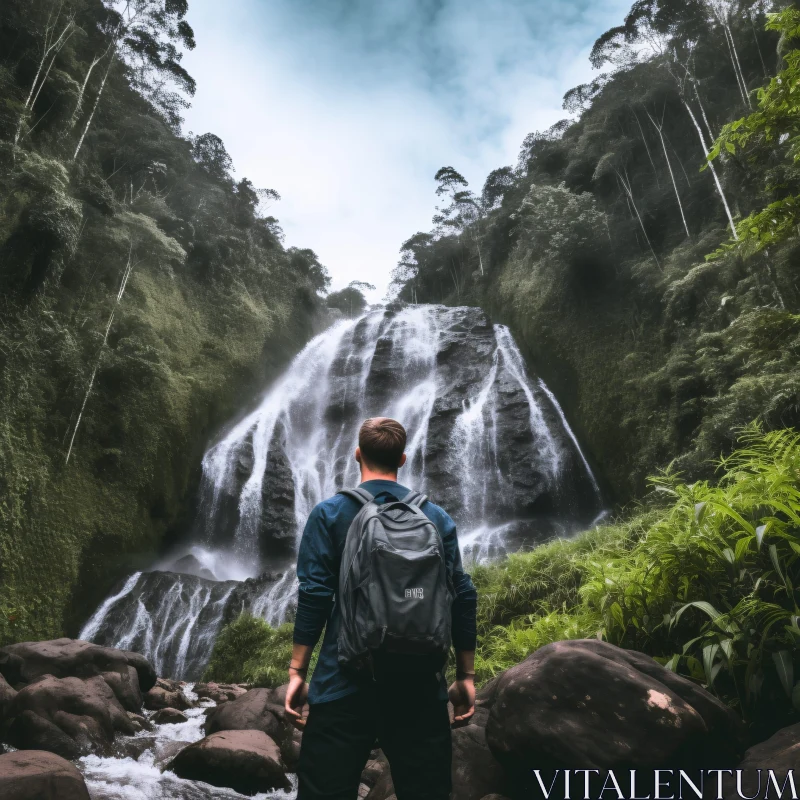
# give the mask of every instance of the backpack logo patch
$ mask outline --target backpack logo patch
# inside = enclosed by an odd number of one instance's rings
[[[414,588],[410,589],[405,589],[405,599],[424,599],[424,592],[422,588]]]

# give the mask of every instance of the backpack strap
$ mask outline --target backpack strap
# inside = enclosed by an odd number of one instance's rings
[[[343,489],[337,492],[337,493],[348,497],[352,499],[362,506],[374,501],[374,496],[366,490],[359,487],[351,489]]]
[[[428,499],[427,495],[412,490],[401,502],[407,505],[415,507],[419,509]]]

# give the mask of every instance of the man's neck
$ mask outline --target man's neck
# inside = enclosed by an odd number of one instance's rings
[[[383,473],[375,472],[371,470],[362,468],[361,473],[361,483],[373,480],[379,480],[397,482],[397,472],[391,473]]]

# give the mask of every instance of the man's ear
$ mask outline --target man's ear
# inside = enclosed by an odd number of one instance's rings
[[[398,465],[398,468],[404,466],[407,460],[407,456],[404,452],[401,457],[400,461]]]
[[[355,451],[355,459],[357,463],[361,464],[361,454],[360,447],[357,447]]]

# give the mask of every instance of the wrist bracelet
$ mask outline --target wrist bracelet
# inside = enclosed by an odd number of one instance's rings
[[[456,675],[456,680],[464,680],[470,678],[474,679],[477,673],[473,672],[469,672],[457,670]]]
[[[297,667],[291,664],[290,663],[288,669],[295,672],[302,677],[306,676],[309,667]]]

